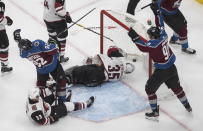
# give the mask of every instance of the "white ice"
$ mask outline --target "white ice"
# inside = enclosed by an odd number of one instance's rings
[[[20,58],[17,46],[13,39],[12,32],[18,28],[22,29],[22,36],[32,40],[39,39],[47,40],[48,36],[42,17],[43,7],[43,0],[3,0],[6,4],[6,15],[10,16],[15,21],[11,27],[6,27],[10,42],[9,58],[10,64],[14,69],[12,73],[0,76],[0,128],[1,131],[9,131],[13,130],[18,131],[37,131],[35,130],[60,131],[64,130],[75,131],[102,131],[106,130],[129,131],[134,131],[138,130],[145,131],[182,131],[187,130],[202,131],[203,117],[203,105],[201,101],[203,98],[203,76],[202,78],[203,70],[203,49],[202,42],[203,20],[202,16],[203,12],[203,6],[194,0],[188,0],[182,1],[181,9],[188,22],[189,38],[189,45],[197,50],[197,55],[188,55],[181,53],[179,47],[172,47],[177,57],[176,63],[178,70],[181,82],[185,89],[188,98],[193,109],[192,114],[188,114],[178,100],[176,99],[165,101],[159,103],[161,108],[160,113],[159,122],[154,122],[144,119],[144,112],[135,113],[130,115],[107,121],[100,123],[96,123],[69,116],[62,119],[56,124],[49,126],[38,126],[29,121],[25,113],[25,103],[27,95],[27,89],[35,85],[36,77],[35,67],[33,65],[30,61]],[[128,0],[67,0],[67,7],[70,12],[73,19],[76,20],[96,6],[96,10],[86,17],[79,23],[89,26],[99,26],[99,13],[101,9],[113,9],[125,12],[127,6]],[[89,55],[93,55],[99,52],[99,37],[91,32],[86,31],[82,31],[76,35],[69,34],[67,45],[67,50],[66,54],[70,57],[70,61],[62,66],[66,68],[76,64],[80,64],[83,58]],[[134,73],[126,77],[123,81],[127,83],[144,97],[146,97],[144,90],[144,86],[147,79],[147,75],[139,65],[138,65]],[[146,20],[149,16],[150,9],[146,9],[138,13],[143,16],[143,20]],[[146,0],[141,2],[140,2],[137,8],[137,10],[149,2]],[[75,26],[68,31],[70,32],[79,28]],[[168,28],[167,29],[168,34],[171,35],[172,31]]]

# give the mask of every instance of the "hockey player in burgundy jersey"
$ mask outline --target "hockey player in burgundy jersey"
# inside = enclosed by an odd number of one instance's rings
[[[156,15],[160,27],[152,27],[147,30],[150,40],[146,43],[140,39],[139,35],[131,28],[128,34],[132,39],[132,40],[140,50],[144,52],[148,52],[154,63],[155,70],[148,80],[145,86],[145,90],[148,96],[149,103],[152,110],[153,111],[145,114],[146,118],[151,119],[157,119],[159,115],[159,107],[157,104],[157,97],[156,92],[160,86],[161,84],[165,83],[169,89],[171,89],[180,101],[184,106],[188,112],[191,112],[192,110],[184,91],[180,84],[179,79],[179,78],[176,67],[174,64],[175,60],[176,59],[174,54],[168,45],[168,37],[164,29],[164,25],[162,16],[160,12],[158,12],[157,17]]]
[[[179,9],[180,5],[182,0],[153,0],[153,4],[151,4],[151,8],[156,16],[156,10],[160,8],[161,13],[162,11],[164,21],[174,32],[173,36],[171,37],[170,42],[172,44],[180,44],[182,47],[182,51],[189,54],[195,54],[196,52],[196,50],[189,48],[188,39],[187,21],[182,13]]]
[[[37,88],[33,88],[29,89],[28,96],[26,104],[26,113],[30,120],[31,120],[41,125],[45,125],[52,124],[58,121],[59,121],[59,119],[67,115],[69,113],[68,112],[86,109],[86,108],[91,106],[94,102],[95,98],[96,97],[92,96],[85,102],[70,102],[72,94],[71,90],[68,90],[66,100],[65,102],[60,102],[56,104],[55,101],[56,101],[55,90],[55,86],[47,86],[49,87],[41,88],[42,89]]]
[[[1,0],[0,3],[0,56],[1,68],[1,72],[3,72],[1,73],[8,72],[12,71],[13,68],[8,66],[8,55],[9,53],[8,54],[9,46],[9,41],[6,31],[5,25],[11,26],[13,22],[11,18],[8,16],[4,16],[5,10],[5,5]]]
[[[26,39],[21,39],[20,33],[20,29],[18,29],[14,31],[14,39],[18,44],[18,46],[20,50],[20,56],[23,58],[27,58],[28,60],[34,62],[32,63],[36,66],[37,74],[37,84],[36,82],[37,87],[42,88],[44,88],[46,85],[47,80],[49,79],[49,76],[50,74],[57,83],[57,95],[59,98],[59,100],[64,101],[66,96],[66,80],[65,73],[58,59],[58,57],[59,55],[57,46],[54,39],[49,39],[48,43],[43,42],[45,41],[40,40],[36,40],[32,42],[30,40]]]
[[[89,86],[93,87],[98,85],[104,82],[115,81],[122,79],[122,77],[126,74],[132,73],[134,71],[134,67],[135,68],[133,64],[128,62],[124,57],[119,48],[115,47],[110,47],[112,48],[109,48],[107,55],[102,54],[98,54],[93,57],[88,57],[85,61],[85,65],[79,66],[75,66],[66,70],[65,71],[68,82],[74,84],[84,84],[85,86]]]
[[[65,53],[66,43],[66,38],[68,35],[68,30],[66,30],[67,28],[67,23],[71,23],[72,21],[71,16],[70,18],[69,12],[66,12],[66,0],[44,0],[44,9],[43,18],[45,23],[47,27],[47,32],[48,30],[49,37],[53,38],[57,41],[59,48],[60,62],[66,62],[70,59],[68,57],[64,57]]]

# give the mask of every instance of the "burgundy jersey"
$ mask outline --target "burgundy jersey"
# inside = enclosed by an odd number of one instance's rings
[[[175,61],[176,58],[174,54],[168,45],[168,37],[164,29],[164,25],[162,15],[158,15],[156,19],[157,19],[158,23],[158,24],[160,27],[160,37],[157,39],[153,39],[146,42],[146,43],[142,40],[141,39],[134,41],[137,46],[140,50],[144,52],[148,52],[150,56],[154,62],[154,64],[155,68],[160,69],[166,69],[173,65]]]
[[[182,0],[158,0],[158,5],[160,6],[161,10],[163,13],[163,14],[170,15],[175,14],[180,6]]]

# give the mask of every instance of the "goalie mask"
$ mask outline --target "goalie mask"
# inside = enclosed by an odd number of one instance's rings
[[[124,73],[127,74],[131,73],[135,70],[135,66],[134,65],[130,63],[126,63],[125,69]]]
[[[26,39],[21,39],[18,44],[18,47],[21,49],[26,51],[32,48],[32,42],[30,40]]]
[[[37,87],[29,89],[28,94],[28,98],[32,100],[38,100],[40,96],[40,92],[39,88],[35,88]]]

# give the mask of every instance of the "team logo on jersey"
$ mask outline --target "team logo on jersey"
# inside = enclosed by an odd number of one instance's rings
[[[39,42],[34,42],[33,44],[34,46],[38,46],[39,44]]]

